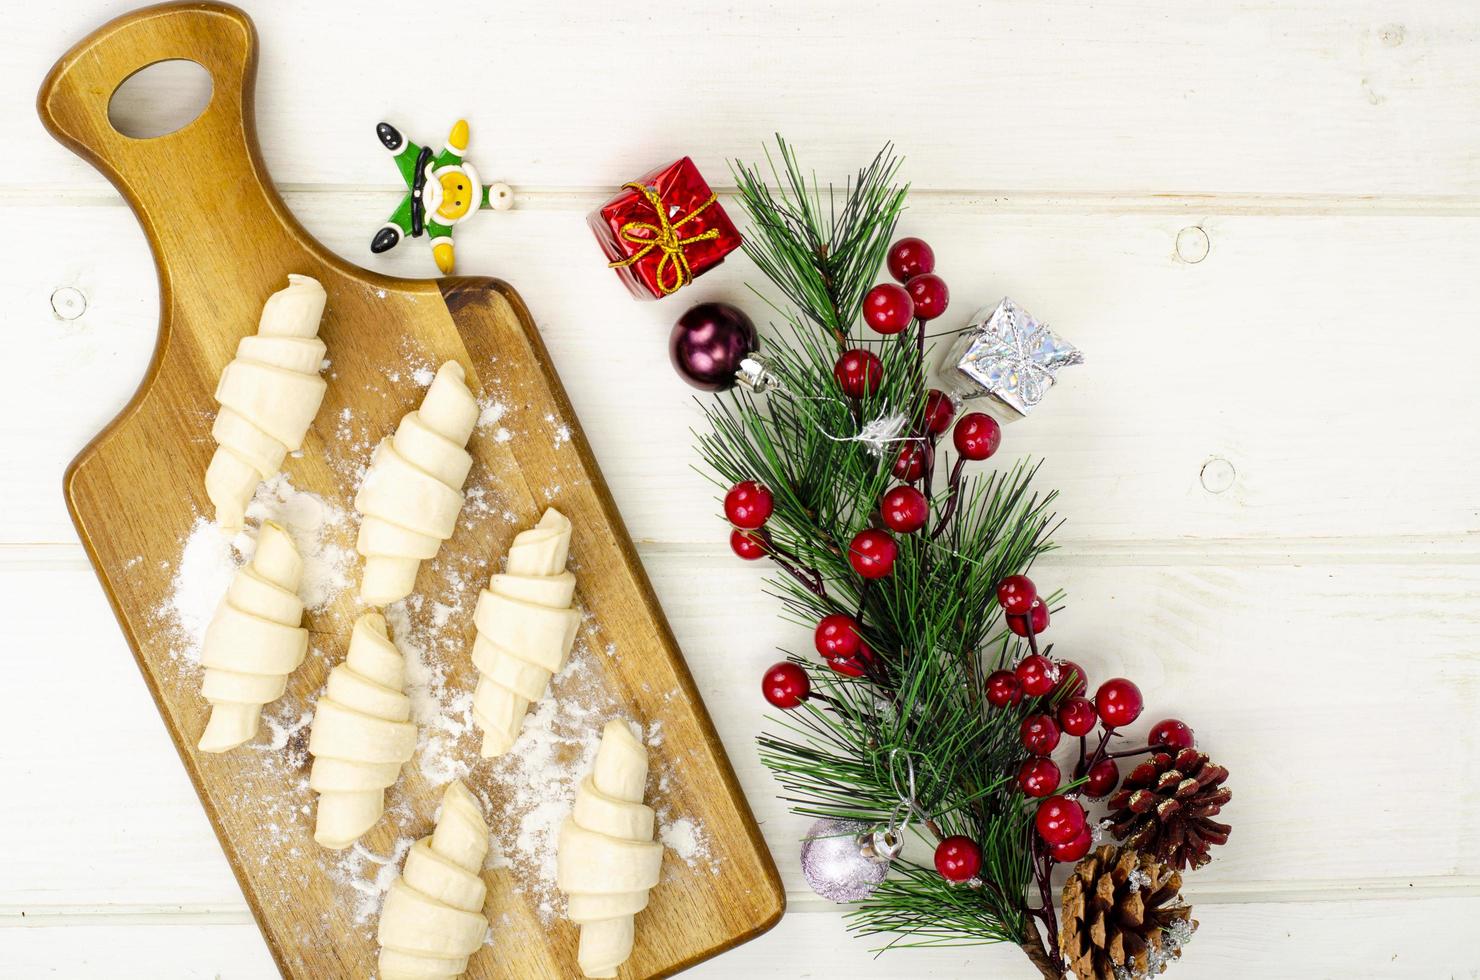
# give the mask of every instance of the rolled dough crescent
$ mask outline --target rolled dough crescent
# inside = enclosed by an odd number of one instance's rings
[[[646,750],[623,721],[611,721],[605,726],[592,772],[579,786],[572,814],[561,829],[557,852],[557,885],[568,894],[568,915],[580,928],[578,962],[586,978],[614,978],[618,967],[630,957],[635,937],[633,916],[647,906],[649,890],[658,883],[664,847],[653,840],[654,812],[642,802],[648,767]]]
[[[445,791],[434,834],[417,842],[408,854],[402,876],[391,884],[380,916],[377,938],[381,946],[378,975],[381,980],[451,980],[466,971],[469,957],[482,946],[490,925],[482,910],[487,890],[480,873],[488,847],[489,830],[477,801],[460,781],[453,781]]]
[[[442,542],[452,536],[464,500],[461,488],[473,461],[465,447],[480,413],[477,403],[465,384],[465,369],[451,360],[440,366],[418,410],[404,415],[394,434],[378,446],[353,504],[363,516],[356,549],[366,558],[360,591],[363,602],[381,607],[411,594],[420,562],[435,556]]]
[[[551,507],[535,527],[518,533],[510,547],[506,572],[493,575],[489,587],[480,593],[474,616],[477,631],[472,656],[481,676],[474,694],[473,718],[484,731],[482,755],[489,758],[507,752],[518,736],[530,703],[544,696],[551,677],[563,668],[580,623],[580,614],[571,607],[576,578],[565,569],[571,537],[571,522]]]
[[[251,562],[238,572],[206,630],[201,649],[201,664],[205,668],[201,692],[211,705],[211,714],[197,747],[203,752],[222,753],[251,739],[257,731],[262,707],[284,694],[287,676],[301,664],[307,651],[308,631],[300,626],[304,607],[297,594],[302,575],[302,561],[287,530],[272,521],[262,525]]]
[[[277,473],[287,452],[299,449],[320,406],[327,386],[319,374],[327,346],[316,336],[326,301],[325,289],[312,277],[291,274],[288,286],[267,298],[255,336],[242,337],[233,360],[223,370],[215,395],[220,407],[211,432],[217,447],[205,473],[206,492],[216,508],[217,522],[227,531],[239,530],[244,526],[245,510],[259,482]]]
[[[308,748],[314,760],[308,785],[319,794],[314,837],[324,847],[338,850],[349,846],[377,822],[384,811],[384,790],[398,779],[401,767],[415,752],[417,736],[416,725],[410,721],[411,701],[404,692],[405,661],[389,636],[384,618],[372,611],[361,616],[354,625],[345,661],[331,670],[326,691],[316,705]]]

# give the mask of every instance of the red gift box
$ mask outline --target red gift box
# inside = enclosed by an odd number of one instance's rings
[[[623,186],[623,191],[588,216],[588,222],[610,263],[636,299],[657,299],[670,294],[723,261],[726,255],[741,245],[741,236],[690,158],[685,158],[650,172]]]

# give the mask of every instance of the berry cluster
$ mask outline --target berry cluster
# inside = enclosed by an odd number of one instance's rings
[[[1010,670],[995,670],[985,681],[985,699],[993,708],[1021,710],[1019,737],[1027,756],[1017,768],[1017,785],[1028,798],[1039,801],[1033,823],[1042,842],[1040,874],[1046,879],[1051,861],[1076,862],[1090,850],[1092,837],[1083,805],[1077,795],[1063,795],[1064,773],[1052,757],[1066,735],[1079,741],[1079,758],[1072,775],[1078,792],[1094,800],[1108,796],[1121,781],[1116,758],[1144,751],[1108,753],[1109,738],[1138,719],[1144,706],[1139,688],[1125,677],[1106,680],[1090,698],[1086,672],[1077,664],[1040,653],[1036,639],[1050,624],[1050,609],[1028,576],[1012,575],[999,582],[997,597],[1008,631],[1027,640],[1031,651]],[[865,581],[892,576],[901,549],[896,536],[919,533],[929,525],[936,441],[949,431],[958,457],[950,481],[950,493],[937,518],[937,529],[952,517],[961,470],[966,462],[988,460],[1001,448],[1002,428],[992,416],[975,411],[957,418],[957,403],[942,390],[928,389],[909,434],[892,462],[891,473],[899,482],[882,494],[875,522],[852,537],[846,555],[850,568]],[[919,238],[904,238],[891,245],[886,262],[895,281],[875,285],[863,299],[862,319],[874,332],[890,338],[914,327],[923,354],[925,324],[944,314],[950,301],[947,285],[935,272],[934,250]],[[732,486],[725,498],[725,513],[732,526],[731,547],[744,560],[769,556],[786,566],[792,556],[775,545],[763,526],[775,510],[772,492],[752,480]],[[875,676],[883,668],[855,616],[834,612],[815,626],[814,646],[830,670],[850,678]],[[842,395],[857,400],[873,396],[882,386],[884,369],[880,356],[862,346],[843,351],[832,371]],[[772,706],[789,711],[814,698],[808,673],[799,663],[783,661],[768,669],[761,684],[765,698]],[[964,835],[944,837],[935,851],[936,870],[950,882],[968,882],[978,874],[983,860],[980,845]],[[1169,718],[1151,730],[1151,747],[1191,745],[1192,731],[1182,722]],[[1098,747],[1090,753],[1087,738],[1098,727],[1101,731]]]
[[[935,461],[935,441],[954,427],[952,437],[959,459],[951,480],[951,497],[941,513],[936,531],[953,513],[955,491],[964,461],[984,461],[996,453],[1002,441],[1000,424],[986,413],[970,413],[956,419],[956,403],[942,390],[928,389],[913,430],[895,458],[890,471],[901,483],[887,490],[879,502],[878,526],[861,529],[848,544],[847,559],[854,572],[867,581],[890,577],[899,555],[899,544],[891,534],[913,534],[925,528],[930,518],[930,483]],[[862,318],[874,331],[889,336],[916,325],[922,352],[924,324],[944,314],[950,300],[946,283],[934,273],[935,257],[930,245],[917,238],[904,238],[892,244],[887,257],[888,268],[899,283],[881,283],[869,291],[863,302]],[[779,553],[763,527],[775,507],[770,490],[752,481],[744,481],[733,486],[725,497],[725,512],[732,525],[731,548],[742,559],[753,560]],[[884,372],[880,357],[863,347],[845,351],[834,364],[834,376],[843,394],[858,400],[878,392]],[[1045,610],[1040,627],[1047,625]],[[1032,621],[1039,622],[1036,609]]]
[[[1018,733],[1027,755],[1016,772],[1017,785],[1027,798],[1039,800],[1033,825],[1046,850],[1046,861],[1075,862],[1088,853],[1093,840],[1083,805],[1075,797],[1059,793],[1064,774],[1051,756],[1066,735],[1080,740],[1080,754],[1073,775],[1085,797],[1104,799],[1121,780],[1116,758],[1157,749],[1191,747],[1193,730],[1177,719],[1165,719],[1151,729],[1148,747],[1113,754],[1106,751],[1110,737],[1140,717],[1144,702],[1139,688],[1127,678],[1111,678],[1100,685],[1092,698],[1087,696],[1088,682],[1084,669],[1072,661],[1052,659],[1037,650],[1037,635],[1049,626],[1049,610],[1033,582],[1021,574],[1000,581],[996,595],[1010,632],[1028,639],[1032,651],[1011,670],[994,670],[985,681],[985,698],[993,708],[1024,710]],[[969,851],[980,861],[979,847],[965,838],[950,838],[937,849],[937,870],[950,881],[966,880],[955,875],[971,862],[960,856]],[[1086,738],[1098,726],[1102,730],[1098,748],[1089,753]]]

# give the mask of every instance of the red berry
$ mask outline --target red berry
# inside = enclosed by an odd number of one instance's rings
[[[737,528],[752,530],[757,529],[764,525],[774,511],[774,500],[770,490],[754,481],[743,481],[734,485],[727,493],[724,499],[724,508],[727,519]]]
[[[935,851],[934,859],[937,870],[946,880],[953,882],[964,882],[974,877],[980,869],[982,860],[981,851],[977,844],[968,837],[958,835],[945,838],[940,842]]]
[[[1137,685],[1125,678],[1112,678],[1101,685],[1097,692],[1095,700],[1097,710],[1101,719],[1107,728],[1121,728],[1134,722],[1142,712],[1144,705],[1142,695]]]
[[[1192,747],[1195,741],[1193,730],[1182,721],[1169,718],[1159,722],[1151,729],[1148,740],[1149,745],[1162,745],[1174,750],[1179,750]]]
[[[834,375],[844,393],[853,398],[859,398],[876,393],[881,383],[883,371],[880,359],[870,351],[859,349],[853,349],[844,353],[835,363]]]
[[[734,553],[741,558],[748,561],[758,560],[766,555],[764,541],[753,532],[739,529],[733,529],[730,538],[730,545]]]
[[[1076,696],[1071,698],[1060,705],[1057,714],[1059,723],[1066,734],[1077,737],[1088,733],[1097,723],[1097,715],[1094,705],[1088,699]]]
[[[881,504],[881,516],[884,524],[892,530],[899,533],[912,533],[923,527],[927,520],[929,511],[928,503],[923,493],[913,487],[901,485],[893,488],[884,495]]]
[[[1026,695],[1035,697],[1047,695],[1055,689],[1059,676],[1057,666],[1044,656],[1031,654],[1020,661],[1015,669],[1015,673]]]
[[[909,293],[901,286],[891,283],[882,283],[869,290],[863,301],[863,318],[866,324],[879,333],[887,335],[897,334],[909,326],[914,317],[914,303]]]
[[[1088,852],[1092,843],[1092,836],[1087,827],[1066,843],[1050,845],[1050,853],[1054,860],[1063,863],[1078,861]]]
[[[1024,719],[1020,727],[1020,737],[1025,748],[1034,755],[1049,755],[1057,745],[1060,739],[1060,730],[1052,717],[1046,714],[1033,714]]]
[[[850,677],[861,677],[866,675],[869,667],[873,664],[874,658],[873,652],[866,644],[862,644],[856,654],[846,657],[833,658],[827,661],[829,668],[835,672]]]
[[[935,265],[935,259],[932,248],[924,241],[916,237],[906,237],[895,242],[887,252],[887,266],[891,275],[902,284],[919,275],[933,272]]]
[[[923,273],[908,280],[905,287],[914,305],[914,316],[923,321],[930,321],[940,316],[946,311],[949,301],[949,290],[944,280],[932,273]]]
[[[928,442],[912,440],[903,445],[891,471],[895,477],[906,482],[913,482],[921,478],[928,466],[933,464],[934,449]]]
[[[1048,796],[1056,791],[1061,781],[1060,769],[1051,759],[1039,757],[1029,759],[1023,762],[1018,770],[1017,781],[1023,792],[1030,798],[1040,798]]]
[[[818,653],[828,660],[849,657],[857,653],[862,645],[858,622],[853,617],[840,613],[835,613],[824,617],[817,625],[814,635],[814,641]]]
[[[848,559],[854,570],[865,579],[879,579],[890,575],[898,554],[898,546],[890,535],[883,531],[875,529],[866,529],[855,536],[849,546]]]
[[[930,389],[926,396],[923,421],[926,431],[933,436],[939,436],[949,429],[955,415],[956,407],[952,399],[939,389]]]
[[[1029,626],[1034,635],[1040,634],[1048,627],[1050,620],[1048,609],[1041,599],[1034,598],[1028,616],[1006,616],[1006,623],[1010,631],[1016,635],[1025,637],[1029,635]]]
[[[762,682],[762,692],[767,701],[775,707],[785,710],[794,709],[803,703],[810,695],[810,681],[804,670],[799,666],[788,661],[782,661],[773,665],[765,672]]]
[[[1040,803],[1035,814],[1035,826],[1040,836],[1050,845],[1067,843],[1085,829],[1086,823],[1085,813],[1080,804],[1063,796],[1051,796]]]
[[[1010,704],[1015,705],[1021,702],[1023,694],[1021,687],[1014,673],[1006,670],[996,670],[989,675],[985,683],[985,691],[988,702],[996,707],[1004,707]]]
[[[953,442],[958,453],[967,460],[979,461],[988,459],[998,450],[1001,440],[1001,426],[995,419],[985,413],[973,412],[962,417],[957,423],[953,432]]]
[[[1086,775],[1086,781],[1084,785],[1084,792],[1088,797],[1096,799],[1102,798],[1113,790],[1119,781],[1118,765],[1114,759],[1108,758],[1102,758],[1091,767]]]
[[[1006,615],[1024,615],[1028,613],[1033,602],[1037,597],[1036,585],[1026,575],[1013,575],[1002,579],[997,588],[997,598],[1000,605]]]
[[[1060,682],[1057,694],[1062,697],[1081,697],[1087,689],[1087,676],[1081,666],[1072,661],[1062,660],[1060,664]]]

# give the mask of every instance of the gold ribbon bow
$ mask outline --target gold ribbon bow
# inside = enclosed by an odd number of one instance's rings
[[[655,271],[655,280],[660,293],[669,295],[693,280],[693,274],[684,251],[685,246],[701,241],[718,239],[720,230],[715,228],[687,238],[680,237],[678,229],[717,201],[717,196],[713,194],[701,205],[675,222],[670,222],[662,201],[656,189],[634,182],[622,185],[641,193],[652,208],[658,220],[656,224],[644,221],[629,221],[620,228],[618,236],[626,241],[643,247],[627,258],[609,263],[610,268],[626,267],[636,264],[656,248],[664,252]],[[665,278],[665,269],[673,269],[673,275]]]

